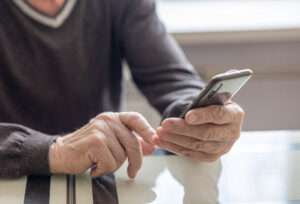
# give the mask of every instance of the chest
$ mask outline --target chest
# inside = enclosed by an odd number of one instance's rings
[[[58,79],[65,80],[71,77],[89,77],[96,74],[98,75],[110,66],[111,53],[111,45],[114,40],[111,36],[112,25],[110,9],[105,3],[100,4],[93,0],[88,3],[84,3],[85,1],[74,2],[74,7],[68,16],[60,27],[55,28],[37,21],[25,13],[18,7],[11,2],[8,3],[0,2],[0,8],[6,12],[0,12],[0,64],[3,76],[5,71],[12,76],[20,76],[32,81],[38,78],[44,79],[52,76]]]

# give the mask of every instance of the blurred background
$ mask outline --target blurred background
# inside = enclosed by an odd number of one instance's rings
[[[273,130],[300,129],[300,11],[300,0],[275,0],[271,1],[257,0],[157,0],[157,12],[167,29],[178,42],[195,68],[207,81],[214,75],[232,69],[251,68],[254,72],[254,76],[240,91],[233,99],[245,109],[244,130]],[[130,75],[127,68],[125,74],[126,97],[125,110],[139,112],[145,116],[153,126],[157,127],[160,121],[160,116],[151,106],[145,106],[145,99],[130,81]]]

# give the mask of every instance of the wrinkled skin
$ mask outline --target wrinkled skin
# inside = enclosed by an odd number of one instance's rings
[[[135,177],[142,164],[142,155],[152,155],[156,150],[155,145],[151,144],[155,131],[140,114],[133,112],[123,112],[121,113],[103,113],[94,118],[86,125],[75,132],[63,137],[59,137],[56,142],[51,145],[49,152],[49,163],[51,173],[80,174],[83,173],[91,167],[93,167],[90,173],[90,177],[98,177],[116,171],[124,162],[128,157],[128,175],[131,179]],[[133,132],[135,132],[141,136],[141,138],[137,137]]]
[[[230,102],[223,106],[215,105],[199,108],[195,108],[187,113],[185,119],[177,118],[168,118],[163,121],[161,127],[158,127],[156,131],[157,135],[153,140],[159,146],[169,151],[185,157],[199,161],[213,162],[220,158],[223,155],[229,152],[235,142],[239,138],[244,114],[242,108],[235,103]]]

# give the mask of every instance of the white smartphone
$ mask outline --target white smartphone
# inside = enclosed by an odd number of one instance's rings
[[[215,75],[211,80],[204,89],[202,89],[198,96],[196,96],[192,102],[187,106],[180,116],[180,118],[184,118],[187,112],[192,109],[198,107],[202,107],[210,105],[223,105],[227,103],[238,91],[251,77],[253,73],[251,69],[246,69]]]

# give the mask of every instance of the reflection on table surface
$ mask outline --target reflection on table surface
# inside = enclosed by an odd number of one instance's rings
[[[261,132],[244,132],[239,140],[230,153],[222,158],[222,171],[219,183],[219,199],[222,203],[229,202],[251,202],[300,203],[300,131],[263,131]]]
[[[270,202],[273,203],[300,203],[300,131],[262,131],[260,132],[244,132],[230,153],[222,157],[222,171],[220,175],[221,166],[219,162],[213,163],[201,163],[175,156],[154,157],[146,158],[139,174],[135,181],[130,181],[126,176],[126,170],[124,165],[116,174],[116,180],[120,204],[135,203],[236,203]]]
[[[77,203],[102,203],[141,204],[148,203],[171,204],[182,203],[186,204],[213,203],[300,203],[300,131],[275,131],[271,132],[245,132],[229,154],[223,157],[221,161],[213,163],[201,163],[173,155],[165,155],[146,157],[136,179],[132,180],[128,179],[126,169],[128,165],[124,165],[114,174],[91,180],[87,173],[79,176],[56,175],[51,177],[38,177],[30,176],[17,179],[0,179],[0,203],[70,203],[70,199]]]
[[[128,179],[127,174],[126,166],[123,165],[120,170],[115,173],[119,202],[121,204],[133,204],[131,203],[140,204],[144,203],[159,204],[170,204],[193,203],[218,203],[218,195],[217,184],[221,169],[220,161],[212,163],[200,163],[173,155],[171,156],[165,156],[149,157],[144,159],[142,167],[135,180]]]

